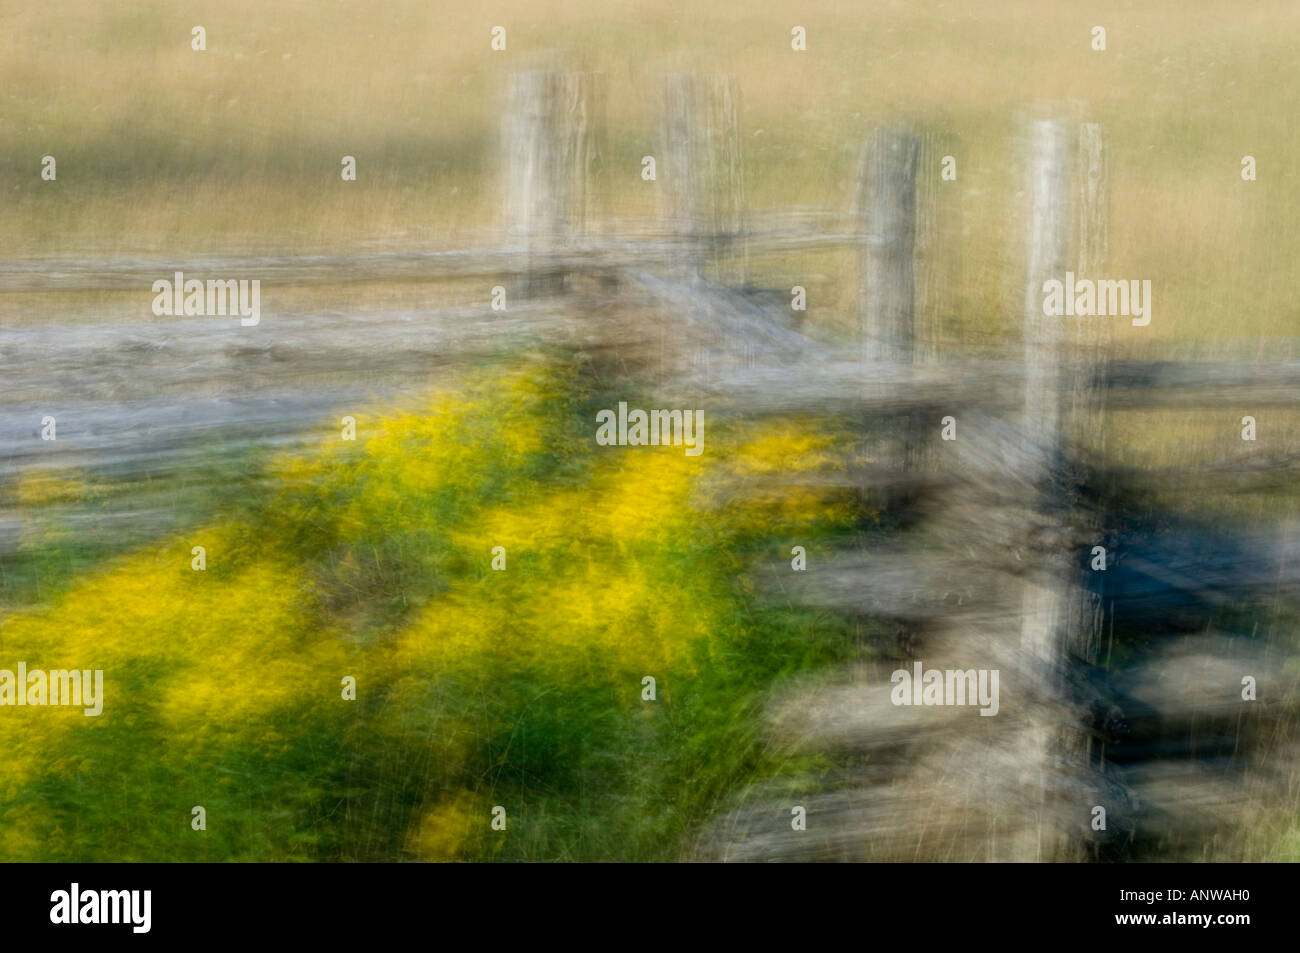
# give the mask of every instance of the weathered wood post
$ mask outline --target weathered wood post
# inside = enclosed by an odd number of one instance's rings
[[[1075,319],[1067,341],[1065,386],[1070,397],[1065,408],[1065,427],[1068,438],[1070,472],[1074,481],[1070,502],[1074,503],[1076,539],[1086,554],[1093,545],[1100,544],[1106,514],[1084,508],[1078,491],[1083,480],[1101,481],[1104,468],[1106,419],[1107,379],[1111,355],[1114,317]],[[1085,122],[1078,127],[1075,179],[1075,273],[1094,282],[1104,278],[1109,260],[1109,152],[1102,125]],[[1102,598],[1078,578],[1090,572],[1076,560],[1076,581],[1070,615],[1074,622],[1069,650],[1090,663],[1096,663],[1100,649],[1103,609]],[[1091,737],[1084,742],[1091,759]]]
[[[925,363],[941,361],[945,338],[952,332],[962,285],[962,187],[957,178],[957,163],[962,154],[959,136],[945,131],[929,129],[920,133],[917,180],[914,283],[914,360]],[[946,178],[949,168],[944,159],[951,159],[951,178]]]
[[[657,187],[660,213],[668,241],[680,249],[680,255],[669,264],[673,279],[681,287],[691,286],[696,299],[714,292],[710,285],[738,284],[745,274],[744,193],[739,87],[735,76],[670,73],[662,76],[660,87]],[[714,339],[698,344],[692,360],[703,381],[726,365],[750,366],[754,357],[747,342],[731,349]]]
[[[862,269],[862,357],[867,365],[878,362],[910,363],[913,357],[914,335],[914,264],[916,225],[916,179],[920,140],[912,132],[877,128],[869,137],[862,174],[861,201],[863,228],[861,249]]]
[[[944,322],[951,314],[961,273],[959,189],[955,182],[942,182],[942,159],[957,151],[955,136],[931,130],[919,131],[905,128],[875,129],[868,139],[859,174],[861,336],[864,361],[938,361]]]
[[[1109,364],[1113,329],[1112,318],[1078,319],[1070,325],[1067,353],[1067,386],[1071,399],[1067,408],[1067,430],[1077,457],[1081,453],[1099,456],[1105,448],[1106,373]],[[1109,258],[1108,219],[1110,185],[1107,143],[1100,123],[1084,123],[1079,126],[1076,159],[1075,272],[1079,277],[1097,281],[1104,277]]]
[[[600,159],[604,114],[603,87],[599,74],[537,70],[511,74],[503,131],[504,161],[507,220],[512,237],[525,245],[527,260],[526,292],[532,296],[562,290],[566,281],[563,270],[557,267],[555,257],[573,248],[584,236],[595,205],[595,170]]]
[[[686,244],[693,259],[688,265],[710,279],[733,283],[743,279],[745,270],[744,213],[745,196],[740,127],[741,97],[735,76],[674,73],[665,75],[661,83],[659,167],[658,180],[662,214],[673,238]]]
[[[874,367],[882,364],[911,365],[916,357],[917,319],[915,272],[917,221],[917,179],[922,139],[910,129],[877,128],[869,135],[860,170],[859,213],[861,220],[860,257],[861,284],[860,293],[861,355],[864,379],[870,379]],[[881,505],[890,510],[910,502],[913,496],[908,484],[916,464],[925,422],[922,415],[912,412],[895,421],[893,434],[881,440],[879,452],[886,467],[897,472],[897,482],[879,494]]]
[[[1024,458],[1038,496],[1031,503],[1031,569],[1024,578],[1020,639],[1027,667],[1019,676],[1034,687],[1053,717],[1039,719],[1028,730],[1025,753],[1026,783],[1037,790],[1038,811],[1032,839],[1023,838],[1017,859],[1062,860],[1080,859],[1089,812],[1088,732],[1066,679],[1072,657],[1095,658],[1099,622],[1094,598],[1083,588],[1085,543],[1097,536],[1097,516],[1078,508],[1077,474],[1069,464],[1097,448],[1102,419],[1100,368],[1105,363],[1110,331],[1107,318],[1045,315],[1045,281],[1065,281],[1067,271],[1092,272],[1104,258],[1107,184],[1104,143],[1097,125],[1078,127],[1060,120],[1037,120],[1030,124],[1028,138],[1029,211],[1027,279],[1024,302],[1024,402],[1021,417]]]

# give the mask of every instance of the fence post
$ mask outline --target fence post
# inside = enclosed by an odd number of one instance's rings
[[[859,174],[860,256],[860,317],[862,373],[869,377],[875,364],[912,364],[917,358],[917,326],[915,267],[917,228],[918,164],[921,154],[921,138],[909,129],[877,128],[869,134]],[[882,440],[878,452],[886,466],[898,473],[897,483],[879,493],[879,504],[890,511],[908,507],[914,496],[908,483],[925,442],[922,436],[924,421],[921,415],[911,411],[896,420],[893,435]]]
[[[690,265],[708,277],[733,283],[743,280],[745,271],[744,210],[745,199],[740,124],[741,98],[735,76],[673,73],[664,75],[661,86],[659,181],[662,213],[674,238],[685,241],[694,260]]]
[[[1098,622],[1095,599],[1084,587],[1084,543],[1097,537],[1097,519],[1079,506],[1075,469],[1067,464],[1088,452],[1096,452],[1103,420],[1099,371],[1105,360],[1110,333],[1106,317],[1064,317],[1044,314],[1044,284],[1049,278],[1064,282],[1066,270],[1091,273],[1104,261],[1107,187],[1104,141],[1099,127],[1041,119],[1030,124],[1028,144],[1029,198],[1028,258],[1024,313],[1025,383],[1021,427],[1037,497],[1030,506],[1039,530],[1022,596],[1021,649],[1029,663],[1026,673],[1058,716],[1030,727],[1026,755],[1030,784],[1038,789],[1039,819],[1032,844],[1022,844],[1017,859],[1066,860],[1082,857],[1081,842],[1070,834],[1073,818],[1087,818],[1088,734],[1078,721],[1066,678],[1072,655],[1089,659],[1095,652]]]
[[[527,260],[527,294],[536,295],[564,290],[565,276],[552,260],[555,254],[571,248],[584,237],[595,204],[594,172],[600,158],[604,114],[603,87],[599,74],[541,70],[512,73],[503,131],[505,184],[510,233],[525,245]]]
[[[946,131],[926,130],[920,134],[916,199],[914,339],[913,354],[915,361],[926,363],[940,361],[944,338],[952,332],[962,283],[962,206],[959,179],[944,179],[944,157],[952,156],[954,166],[961,154],[959,137]]]
[[[919,138],[910,132],[890,129],[876,129],[869,138],[863,166],[860,192],[863,227],[861,248],[862,270],[862,309],[861,318],[863,361],[868,365],[880,361],[911,363],[914,347],[914,263],[916,228],[916,170],[920,147]]]
[[[744,233],[744,183],[740,126],[740,92],[734,75],[702,75],[682,72],[665,74],[661,77],[657,182],[661,215],[669,240],[682,246],[682,257],[671,264],[677,282],[698,284],[697,294],[709,294],[706,283],[733,284],[743,280],[746,268],[746,249]],[[713,342],[700,344],[692,360],[702,380],[708,380],[715,370],[737,362],[748,367],[754,359],[748,345],[741,344],[741,353],[728,353],[726,346]]]
[[[1076,446],[1087,446],[1094,457],[1104,450],[1105,403],[1107,390],[1105,378],[1112,338],[1112,318],[1075,319],[1070,326],[1068,357],[1069,376],[1066,382],[1070,393],[1068,431]],[[1108,241],[1109,179],[1108,150],[1103,128],[1097,123],[1084,123],[1079,128],[1076,165],[1076,208],[1075,223],[1076,243],[1075,274],[1095,281],[1104,277],[1109,256]]]

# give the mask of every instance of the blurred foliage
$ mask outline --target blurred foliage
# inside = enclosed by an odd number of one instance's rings
[[[756,781],[813,766],[767,749],[760,734],[762,705],[783,678],[856,657],[847,621],[809,610],[756,608],[747,592],[746,569],[851,529],[856,505],[817,489],[753,499],[726,488],[778,467],[811,470],[832,464],[842,438],[797,422],[753,432],[709,419],[703,456],[691,458],[680,447],[606,448],[594,444],[594,408],[606,405],[560,362],[532,361],[523,368],[487,368],[403,412],[359,417],[360,439],[269,460],[259,494],[175,536],[117,556],[43,603],[14,611],[0,622],[5,667],[105,669],[105,701],[101,717],[63,708],[8,708],[0,720],[0,858],[6,860],[673,859],[689,852],[694,833]],[[17,494],[29,502],[76,495],[76,477],[47,475],[24,482]],[[194,804],[207,810],[207,831],[189,829]],[[507,808],[506,832],[488,826],[494,805]],[[358,700],[342,700],[343,676],[357,678]],[[657,679],[657,701],[640,698],[645,675]],[[490,569],[494,546],[506,547],[506,571]],[[195,545],[206,547],[207,570],[190,568]]]

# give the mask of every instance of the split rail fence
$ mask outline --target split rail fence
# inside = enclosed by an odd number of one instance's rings
[[[611,236],[600,220],[600,175],[608,175],[601,75],[529,71],[512,76],[502,158],[508,229],[506,243],[458,250],[399,248],[344,255],[178,259],[29,259],[0,262],[0,293],[82,293],[131,289],[146,303],[153,280],[174,274],[259,278],[268,302],[277,284],[482,279],[482,305],[361,313],[265,314],[259,328],[235,330],[209,318],[80,324],[31,323],[0,329],[0,456],[6,467],[79,465],[132,473],[179,467],[216,448],[293,443],[339,408],[429,376],[430,367],[507,347],[519,339],[587,341],[598,336],[603,304],[629,294],[676,316],[689,343],[668,376],[685,390],[749,415],[828,411],[874,420],[870,467],[844,475],[911,518],[926,547],[867,554],[820,554],[791,590],[794,599],[894,619],[914,635],[928,668],[999,669],[1003,712],[971,723],[972,711],[897,709],[881,679],[804,699],[778,719],[810,742],[871,752],[864,774],[810,806],[810,830],[801,836],[761,805],[735,813],[719,833],[721,857],[909,857],[920,828],[959,859],[1072,859],[1089,854],[1091,805],[1110,805],[1113,818],[1133,807],[1133,790],[1108,770],[1093,691],[1079,672],[1098,667],[1105,640],[1106,605],[1088,576],[1088,555],[1108,528],[1095,486],[1106,478],[1106,412],[1135,407],[1294,406],[1300,362],[1147,362],[1116,360],[1109,340],[1113,320],[1045,317],[1041,289],[1048,278],[1106,275],[1109,168],[1105,132],[1099,125],[1058,118],[1028,120],[1021,143],[1026,181],[1023,220],[1026,250],[1021,343],[996,357],[960,353],[943,326],[951,310],[961,190],[940,180],[941,157],[958,150],[953,137],[912,126],[881,126],[867,137],[851,213],[755,215],[746,210],[739,89],[729,76],[665,76],[656,146],[659,226],[641,235]],[[861,335],[850,349],[795,322],[787,293],[754,295],[752,260],[823,249],[858,250]],[[1204,471],[1226,487],[1295,477],[1295,460]],[[1265,546],[1270,584],[1296,586],[1296,566],[1284,544]],[[489,310],[487,288],[500,282],[511,294],[507,312]],[[59,419],[58,443],[43,445],[36,435],[47,412]],[[941,809],[932,800],[955,776],[964,784]],[[945,416],[955,418],[957,440],[939,440]]]

